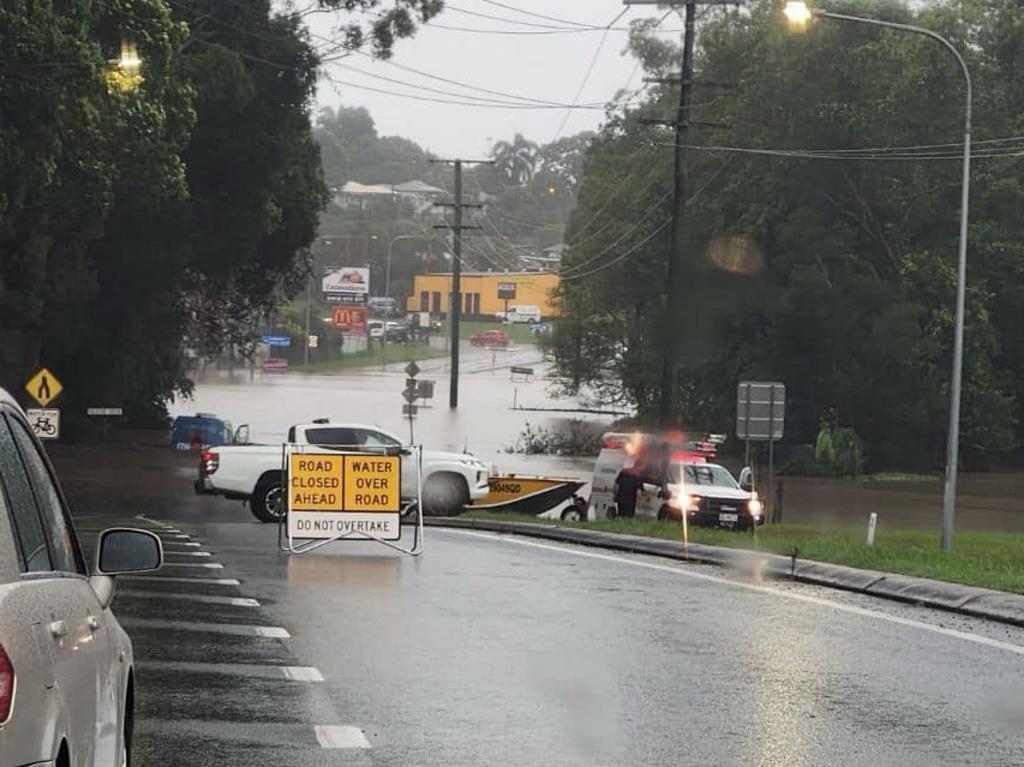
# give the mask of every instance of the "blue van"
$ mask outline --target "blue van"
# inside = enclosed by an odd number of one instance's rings
[[[173,420],[170,443],[173,449],[184,451],[206,449],[210,447],[232,444],[234,435],[232,424],[228,421],[210,413],[198,413],[194,416],[178,416]]]

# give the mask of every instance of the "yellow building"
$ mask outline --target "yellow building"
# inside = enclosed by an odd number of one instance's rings
[[[527,305],[539,307],[542,317],[553,317],[557,312],[552,293],[559,284],[559,275],[549,272],[464,272],[461,278],[462,315],[467,316],[492,316],[504,311],[506,306]],[[425,311],[435,315],[447,315],[453,276],[449,273],[431,273],[414,276],[413,294],[407,299],[407,310],[411,312]]]

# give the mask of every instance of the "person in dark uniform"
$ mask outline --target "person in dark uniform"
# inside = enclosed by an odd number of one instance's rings
[[[627,466],[620,471],[615,480],[614,487],[614,496],[618,517],[634,517],[636,512],[637,494],[642,488],[644,481],[639,471],[633,466]]]

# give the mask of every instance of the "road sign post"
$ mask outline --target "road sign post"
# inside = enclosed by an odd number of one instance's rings
[[[37,437],[42,440],[54,440],[59,439],[60,431],[60,409],[35,408],[26,410],[26,415],[30,426]]]
[[[88,407],[86,413],[89,417],[102,417],[104,441],[104,447],[106,450],[108,443],[108,424],[110,418],[123,416],[123,408],[119,407]]]
[[[40,407],[45,408],[63,392],[63,386],[57,377],[43,366],[37,373],[30,378],[25,387],[30,396],[37,402]]]
[[[783,439],[785,415],[785,384],[777,382],[760,382],[746,381],[738,383],[737,396],[737,437],[746,441],[746,459],[749,464],[750,441],[768,441],[769,469],[768,489],[765,500],[768,510],[767,517],[773,521],[781,521],[781,516],[776,517],[777,507],[772,501],[774,486],[774,442]]]

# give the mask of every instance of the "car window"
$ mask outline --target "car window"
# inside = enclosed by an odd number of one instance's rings
[[[46,539],[46,535],[25,467],[15,445],[13,436],[6,426],[4,417],[0,416],[0,491],[4,494],[11,516],[20,554],[21,566],[24,572],[45,572],[53,570]]]
[[[359,445],[370,447],[400,447],[402,443],[388,435],[372,430],[361,429],[356,431],[356,437]]]
[[[735,480],[729,472],[721,466],[697,464],[684,464],[680,466],[684,472],[684,482],[697,485],[727,487],[735,489],[739,487]],[[680,465],[672,466],[673,477],[678,477]],[[678,481],[673,479],[674,483]]]
[[[59,492],[41,450],[32,438],[26,426],[17,418],[9,418],[9,422],[29,475],[50,545],[53,569],[71,573],[86,574],[86,569],[78,551],[78,547]]]
[[[353,446],[360,444],[357,440],[355,433],[352,429],[337,427],[319,428],[307,429],[305,433],[307,443],[314,445],[333,446]]]

